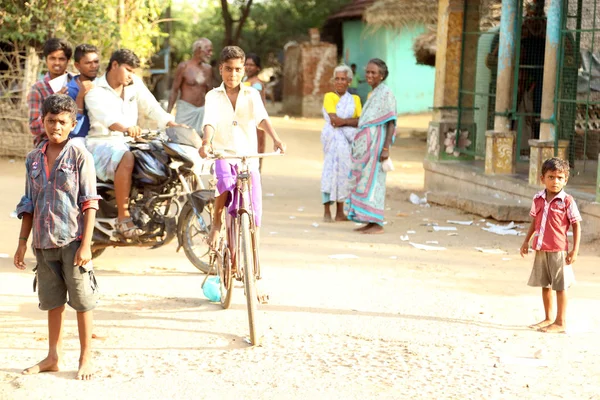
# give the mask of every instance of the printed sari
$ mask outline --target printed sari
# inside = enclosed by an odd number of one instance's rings
[[[358,129],[350,126],[345,126],[336,128],[332,126],[330,116],[323,107],[323,115],[326,122],[321,134],[321,141],[323,145],[324,157],[324,161],[321,182],[322,201],[324,205],[330,202],[343,202],[348,196],[348,176],[351,164],[350,158],[351,150],[351,144]],[[347,91],[339,100],[336,106],[336,115],[342,119],[351,118],[355,115],[357,107],[353,96]]]
[[[351,166],[349,177],[349,185],[350,191],[349,196],[345,203],[344,207],[349,219],[356,222],[383,224],[384,216],[386,187],[385,185],[387,173],[382,169],[379,159],[386,137],[386,124],[392,120],[395,126],[397,117],[395,97],[387,86],[382,83],[373,90],[363,109],[359,122],[358,132],[355,137],[352,145]]]

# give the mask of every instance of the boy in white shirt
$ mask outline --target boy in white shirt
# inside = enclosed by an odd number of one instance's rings
[[[238,154],[257,154],[257,127],[265,131],[273,140],[275,150],[285,151],[285,144],[281,141],[270,122],[259,92],[255,89],[241,84],[244,73],[245,54],[242,49],[236,46],[226,46],[221,53],[219,70],[223,80],[221,86],[210,91],[206,96],[205,115],[203,123],[203,144],[199,151],[201,156],[205,157],[214,150],[220,151],[224,150],[233,151]],[[217,177],[217,188],[219,195],[215,201],[212,229],[209,235],[209,246],[215,248],[218,235],[221,228],[222,212],[229,199],[229,195],[235,187],[235,177],[237,173],[236,161],[218,160],[215,169]],[[252,190],[251,197],[255,220],[255,224],[258,228],[261,224],[262,206],[262,193],[258,159],[253,159],[249,162],[251,177],[251,184]]]

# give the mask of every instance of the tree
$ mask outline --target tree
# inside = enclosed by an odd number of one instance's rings
[[[235,8],[233,12],[230,10],[228,0],[221,0],[221,6],[223,21],[224,22],[225,36],[223,44],[225,46],[234,45],[238,45],[241,36],[242,30],[250,14],[250,10],[253,2],[253,0],[234,0],[234,6]],[[233,19],[235,14],[237,18]]]

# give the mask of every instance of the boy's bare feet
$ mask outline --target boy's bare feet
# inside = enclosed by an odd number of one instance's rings
[[[563,325],[557,324],[556,322],[540,329],[541,332],[550,333],[566,333],[566,327]]]
[[[221,228],[214,225],[213,226],[207,237],[207,241],[208,245],[211,249],[216,250],[218,243],[218,238],[220,229]]]
[[[349,221],[347,218],[344,214],[340,215],[341,214],[336,214],[335,220],[336,222],[340,222]]]
[[[48,356],[37,364],[22,371],[22,375],[31,375],[43,372],[55,372],[59,371],[59,358],[56,356]]]
[[[332,217],[330,213],[325,213],[323,217],[323,222],[328,223],[334,222],[333,221]]]
[[[89,360],[88,358],[84,358],[80,360],[76,379],[79,380],[91,380],[93,376],[93,369],[92,364]]]
[[[353,230],[357,232],[361,232],[367,229],[368,229],[370,224],[366,224],[361,227],[353,229]]]
[[[553,322],[553,321],[546,319],[540,322],[529,326],[529,328],[537,330],[544,328],[552,324]]]

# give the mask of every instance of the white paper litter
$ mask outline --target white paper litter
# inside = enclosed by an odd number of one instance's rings
[[[573,236],[573,232],[572,231],[568,231],[567,234],[567,236],[572,237]]]
[[[509,257],[503,257],[502,260],[505,261],[509,261],[512,259]]]
[[[278,234],[278,232],[269,232],[270,235],[274,235]]]
[[[436,246],[432,246],[424,244],[420,244],[411,242],[409,242],[409,244],[416,248],[421,250],[432,251],[439,251],[446,250],[446,248],[444,247]]]
[[[458,229],[455,227],[437,226],[433,226],[433,230],[437,232],[438,231],[455,231]]]
[[[447,220],[447,223],[459,225],[462,225],[469,226],[473,224],[473,221],[465,221],[451,220]]]
[[[409,236],[407,235],[401,235],[400,237],[401,241],[409,241]]]
[[[438,241],[430,240],[431,241],[426,241],[426,244],[439,244],[439,243]]]
[[[296,210],[299,212],[303,212],[304,211],[304,207],[300,207]]]
[[[48,82],[54,93],[55,93],[59,92],[67,83],[67,79],[68,75],[66,73],[62,75],[49,81]]]
[[[15,159],[11,159],[10,158],[9,163],[15,163]]]
[[[266,193],[265,196],[268,197],[273,197],[276,195],[273,193]]]
[[[413,204],[417,205],[421,204],[425,204],[427,203],[427,199],[426,197],[420,198],[417,194],[413,193],[411,193],[409,197],[409,201]]]
[[[475,247],[476,250],[487,254],[506,254],[508,253],[500,249],[487,249],[479,247]]]
[[[319,224],[317,222],[313,222],[315,223],[312,223],[312,226],[316,228],[317,227],[319,227]]]
[[[9,258],[9,254],[4,253],[0,253],[0,258]]]
[[[294,220],[292,219],[296,219],[296,216],[289,216],[289,219]]]
[[[396,256],[390,256],[390,259],[396,260],[398,257]]]
[[[358,259],[359,257],[355,255],[351,254],[336,254],[328,256],[331,259]]]
[[[452,232],[447,234],[449,236],[458,236],[458,233]]]
[[[517,236],[521,233],[515,229],[522,226],[516,225],[513,221],[506,225],[498,225],[487,222],[486,225],[488,227],[482,227],[482,231],[483,230],[500,235],[509,235]]]
[[[416,234],[416,231],[412,230],[408,230],[407,233],[408,234]]]

